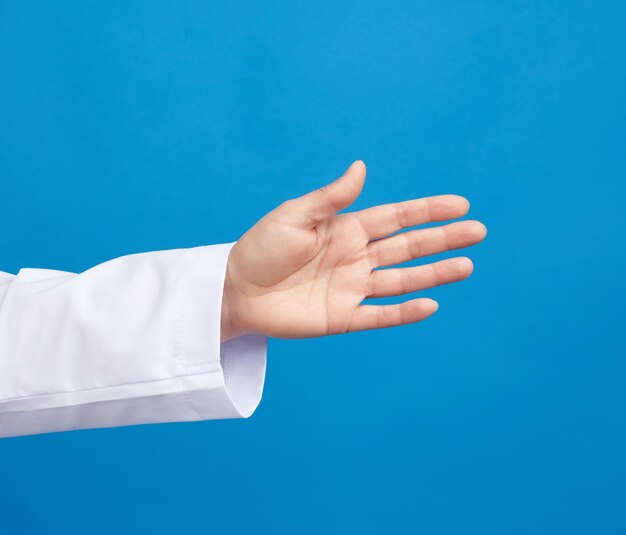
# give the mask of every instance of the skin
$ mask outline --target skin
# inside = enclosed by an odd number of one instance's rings
[[[313,337],[394,326],[418,322],[432,315],[438,308],[437,302],[427,298],[417,298],[391,305],[360,304],[365,298],[402,295],[466,279],[472,272],[474,266],[468,257],[458,257],[420,266],[379,269],[430,255],[474,245],[486,237],[486,228],[481,222],[467,220],[424,229],[400,231],[430,222],[441,222],[465,216],[469,209],[469,202],[459,195],[443,195],[378,206],[355,212],[337,214],[355,201],[364,186],[366,168],[362,161],[355,161],[343,176],[326,186],[301,197],[285,202],[259,220],[233,247],[228,260],[223,297],[221,330],[222,342],[250,332],[280,338]]]

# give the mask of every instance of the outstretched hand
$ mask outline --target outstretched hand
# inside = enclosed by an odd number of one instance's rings
[[[460,221],[441,226],[395,233],[400,230],[431,222],[439,222],[464,216],[469,210],[469,201],[457,195],[443,195],[378,206],[350,213],[336,214],[348,206],[360,195],[367,171],[363,162],[357,161],[338,179],[329,185],[296,199],[286,201],[257,222],[232,248],[228,261],[224,289],[221,330],[222,342],[243,334],[254,333],[283,338],[311,337],[393,326],[420,321],[435,313],[439,304],[428,298],[411,299],[399,304],[383,305],[360,304],[365,298],[401,295],[465,279],[472,273],[473,265],[469,258],[459,257],[420,266],[379,270],[375,268],[403,263],[414,259],[476,244],[486,237],[486,227],[478,221]]]

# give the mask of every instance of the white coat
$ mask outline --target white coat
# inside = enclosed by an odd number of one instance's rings
[[[220,344],[220,312],[226,262],[232,244],[219,245],[130,255],[106,262],[79,274],[41,269],[22,268],[16,276],[0,272],[0,437],[86,428],[120,426],[149,423],[245,417],[252,414],[261,399],[266,365],[266,337],[254,335],[244,336]]]

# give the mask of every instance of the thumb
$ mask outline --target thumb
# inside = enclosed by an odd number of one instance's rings
[[[331,183],[294,200],[292,207],[306,217],[313,225],[331,217],[354,202],[362,191],[366,175],[366,166],[360,159],[350,165],[350,166],[342,176]]]

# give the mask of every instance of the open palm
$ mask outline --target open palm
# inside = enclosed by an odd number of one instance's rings
[[[462,196],[444,195],[379,206],[351,213],[336,214],[351,204],[361,192],[366,172],[364,164],[358,160],[335,182],[299,198],[287,201],[261,219],[235,244],[229,256],[224,291],[222,329],[223,341],[248,332],[286,338],[318,336],[399,325],[423,320],[437,310],[438,304],[431,299],[419,298],[392,305],[362,305],[364,298],[400,295],[464,279],[472,273],[473,265],[467,257],[453,258],[422,266],[379,270],[375,268],[402,263],[417,258],[475,244],[485,238],[485,226],[476,221],[465,221],[401,233],[395,232],[409,227],[461,217],[467,213],[470,204]]]

